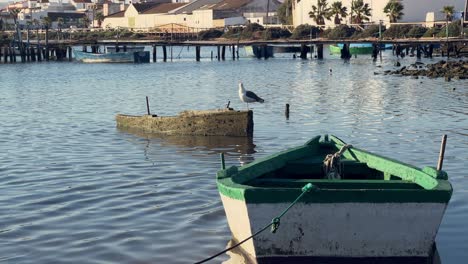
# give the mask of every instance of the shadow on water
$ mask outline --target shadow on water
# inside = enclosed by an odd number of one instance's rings
[[[283,263],[292,264],[303,264],[307,263],[320,264],[442,264],[436,244],[434,244],[432,251],[429,257],[389,257],[357,258],[346,258],[342,257],[338,258],[328,257],[281,257],[263,258],[256,260],[246,254],[238,248],[236,248],[226,253],[230,258],[222,263],[224,264],[285,264]],[[227,244],[226,248],[233,246],[235,242],[231,239]]]
[[[242,165],[252,162],[254,158],[252,154],[256,152],[252,137],[241,137],[219,136],[202,136],[180,135],[167,135],[152,133],[146,133],[141,131],[141,130],[129,128],[116,128],[119,132],[133,135],[147,140],[145,152],[149,150],[151,145],[156,144],[162,146],[166,146],[176,147],[181,153],[186,149],[188,153],[197,154],[192,151],[195,149],[206,152],[207,155],[224,153],[228,156],[237,157]]]

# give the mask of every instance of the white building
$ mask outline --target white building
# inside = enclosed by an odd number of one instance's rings
[[[248,20],[262,24],[266,22],[267,5],[269,8],[268,17],[269,23],[277,21],[276,12],[281,3],[276,0],[195,0],[188,3],[166,3],[160,3],[164,0],[159,0],[159,2],[136,3],[132,3],[125,12],[121,12],[107,16],[101,26],[114,28],[119,27],[139,29],[148,29],[156,27],[160,27],[168,24],[176,24],[181,27],[184,27],[199,31],[211,28],[222,28],[227,26],[242,25],[246,24]]]
[[[444,6],[454,6],[456,11],[464,11],[467,0],[399,0],[404,5],[403,16],[398,22],[417,23],[423,24],[426,20],[427,13],[434,13],[436,19]],[[312,9],[312,5],[317,6],[317,0],[293,0],[293,22],[294,26],[304,24],[317,25],[309,16],[309,13]],[[364,0],[364,3],[367,3],[372,10],[370,20],[371,23],[379,23],[380,19],[385,24],[389,24],[389,19],[383,11],[384,7],[390,0]],[[342,0],[343,6],[347,7],[348,14],[350,13],[352,0]],[[334,24],[333,18],[330,20],[325,20],[327,26],[333,26]],[[348,16],[342,23],[350,24],[350,17]],[[328,0],[329,5],[336,1],[332,0]]]

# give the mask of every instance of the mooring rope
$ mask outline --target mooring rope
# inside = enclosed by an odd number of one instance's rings
[[[302,192],[284,211],[278,216],[272,219],[272,221],[261,229],[252,235],[243,240],[236,244],[216,254],[201,261],[193,263],[196,264],[204,263],[217,257],[239,246],[245,242],[261,233],[267,229],[271,226],[271,231],[272,233],[276,233],[277,229],[279,228],[281,216],[282,218],[305,194],[309,192],[313,189],[317,189],[318,188],[310,183],[308,183],[302,188]]]
[[[348,149],[352,147],[352,145],[347,144],[342,147],[339,151],[333,154],[328,154],[325,158],[323,162],[324,173],[325,173],[326,178],[331,179],[340,179],[344,176],[343,173],[343,165],[341,162],[341,155]]]

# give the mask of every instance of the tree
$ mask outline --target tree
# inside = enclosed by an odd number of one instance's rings
[[[84,28],[88,28],[90,23],[90,20],[88,16],[84,16],[82,19],[82,23]]]
[[[445,14],[446,19],[447,23],[448,21],[452,21],[454,12],[455,10],[454,11],[454,6],[444,6],[442,10],[440,11]]]
[[[290,25],[293,24],[292,18],[293,20],[292,11],[292,2],[295,0],[285,0],[278,9],[277,11],[278,15],[278,17],[281,23]]]
[[[318,25],[325,25],[325,19],[329,20],[331,16],[330,10],[331,10],[328,6],[327,0],[318,0],[317,2],[317,6],[313,5],[312,6],[312,11],[309,12],[309,17],[313,19],[316,23]]]
[[[395,23],[398,21],[397,20],[401,19],[404,14],[402,11],[403,11],[404,7],[402,3],[401,4],[399,0],[390,0],[386,5],[383,10],[385,14],[389,17],[390,23]]]
[[[95,17],[95,21],[96,19],[98,23],[98,27],[101,27],[101,25],[104,20],[104,14],[103,16],[102,12],[98,12]]]
[[[447,39],[449,35],[448,25],[449,21],[452,21],[454,12],[454,6],[444,6],[441,12],[445,14],[446,20],[446,35]]]
[[[32,20],[32,26],[33,24],[35,31],[36,29],[36,37],[38,41],[40,40],[39,35],[39,28],[40,24],[39,20],[35,19]]]
[[[47,17],[44,17],[40,20],[42,20],[42,25],[47,28],[51,28],[50,27],[52,23],[52,21],[50,17],[46,16]]]
[[[337,1],[332,3],[330,13],[330,17],[333,16],[334,16],[334,24],[337,25],[342,23],[340,22],[344,19],[343,18],[347,17],[348,13],[347,12],[347,8],[342,6],[342,2],[341,1]]]
[[[352,11],[351,20],[353,24],[361,24],[365,21],[370,21],[369,16],[371,16],[371,8],[370,8],[368,3],[364,3],[363,0],[354,0],[356,1],[352,1],[351,7]]]
[[[57,20],[57,25],[60,32],[64,24],[64,18],[60,17],[58,17]]]
[[[20,13],[20,9],[10,9],[9,11],[10,15],[13,19],[14,21],[14,23],[16,26],[18,15]]]

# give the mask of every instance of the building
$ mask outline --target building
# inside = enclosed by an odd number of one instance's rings
[[[135,3],[130,4],[126,11],[113,14],[106,17],[103,23],[103,27],[120,27],[138,29],[149,29],[169,24],[176,24],[182,27],[186,27],[197,31],[212,28],[223,28],[228,26],[241,25],[251,22],[255,22],[260,24],[271,23],[276,23],[278,20],[276,15],[276,11],[281,4],[278,0],[195,0],[190,2],[174,3],[174,1],[164,2],[161,0],[157,2]],[[267,7],[269,12],[267,17]]]
[[[399,0],[404,5],[403,16],[398,22],[407,23],[419,23],[424,24],[426,21],[426,17],[428,13],[433,13],[433,18],[437,19],[443,6],[454,6],[456,11],[464,11],[467,0],[439,0],[435,1],[421,0]],[[309,13],[312,9],[312,5],[317,6],[317,0],[293,0],[293,25],[296,26],[303,24],[317,25],[309,16]],[[385,24],[389,24],[389,19],[383,11],[384,7],[390,0],[364,0],[364,3],[367,3],[372,10],[371,12],[370,23],[379,23],[380,20]],[[351,10],[351,2],[354,0],[342,0],[343,6],[346,6],[349,14]],[[333,26],[334,24],[333,19],[329,20],[326,20],[326,26]],[[349,15],[342,23],[350,24],[350,20]],[[330,6],[334,1],[332,0],[327,2]]]

